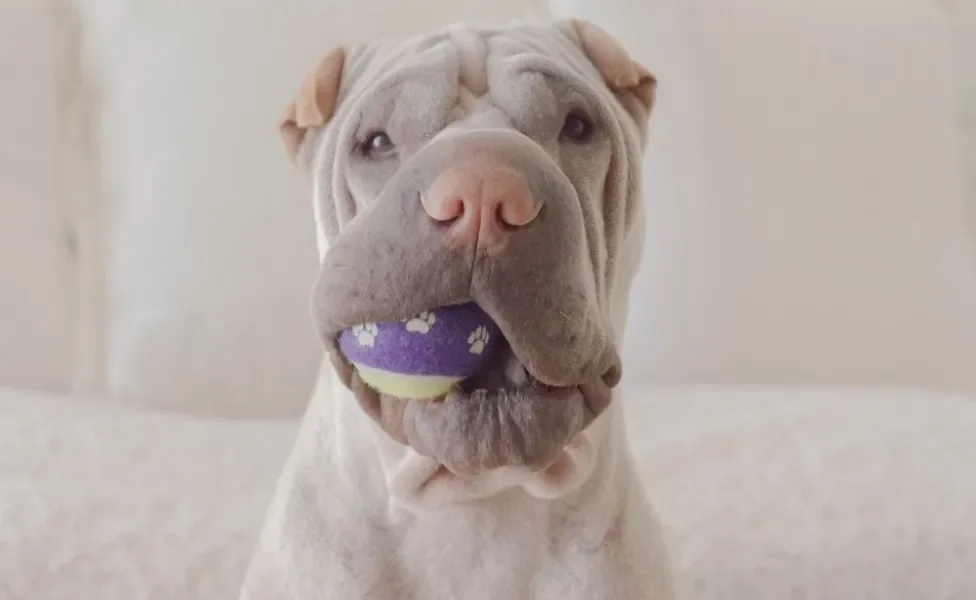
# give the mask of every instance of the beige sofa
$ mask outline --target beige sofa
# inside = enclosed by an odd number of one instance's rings
[[[0,6],[0,132],[0,408],[0,600],[232,598],[322,358],[305,308],[316,261],[311,215],[275,137],[274,123],[287,96],[314,57],[337,42],[429,28],[452,21],[576,15],[599,21],[626,41],[663,82],[647,165],[649,251],[635,294],[624,395],[631,438],[647,487],[663,518],[683,599],[880,598],[891,600],[976,597],[976,470],[976,273],[964,177],[973,173],[971,101],[974,66],[950,57],[966,57],[976,18],[967,4],[931,0],[681,1],[418,2],[401,14],[386,0],[340,5],[315,1],[13,0]]]

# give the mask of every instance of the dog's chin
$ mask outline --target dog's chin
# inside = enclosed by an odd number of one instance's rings
[[[501,468],[515,468],[532,472],[544,471],[554,465],[563,450],[610,405],[613,388],[620,380],[620,369],[616,366],[599,378],[567,387],[555,387],[544,384],[521,364],[507,344],[500,349],[483,369],[442,396],[426,400],[410,400],[377,392],[365,383],[353,367],[338,354],[332,354],[333,363],[343,382],[353,393],[362,407],[390,437],[402,444],[412,447],[418,454],[435,460],[451,473],[461,477],[472,477]]]

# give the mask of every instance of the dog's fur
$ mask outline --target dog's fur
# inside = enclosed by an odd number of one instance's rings
[[[589,23],[572,20],[544,26],[525,25],[493,30],[456,27],[407,40],[341,48],[326,56],[290,105],[281,128],[287,150],[311,180],[323,263],[313,305],[335,369],[325,366],[293,452],[283,474],[242,593],[242,599],[514,600],[665,599],[671,597],[666,560],[655,517],[643,494],[625,442],[621,403],[611,400],[621,367],[615,346],[625,327],[628,290],[643,248],[640,155],[657,82],[605,32]],[[335,350],[336,333],[359,322],[402,319],[433,306],[475,300],[496,320],[512,350],[505,359],[524,367],[535,383],[512,391],[452,394],[438,402],[408,401],[371,392]],[[461,161],[500,161],[518,172],[544,209],[530,227],[509,234],[502,249],[459,244],[428,218],[417,200],[438,176]],[[383,129],[397,145],[393,159],[369,160],[356,150],[370,132]],[[560,132],[567,114],[578,110],[592,117],[595,132],[584,140],[566,141]]]

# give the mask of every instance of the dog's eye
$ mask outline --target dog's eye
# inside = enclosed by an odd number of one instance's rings
[[[589,140],[592,136],[595,128],[592,120],[584,114],[577,112],[573,112],[566,117],[561,132],[561,137],[576,142],[584,142]]]
[[[394,146],[390,138],[385,132],[380,131],[369,134],[361,144],[360,149],[363,155],[368,158],[380,158],[388,155],[394,150]]]

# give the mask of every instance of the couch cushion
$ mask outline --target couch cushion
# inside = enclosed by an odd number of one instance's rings
[[[976,397],[907,389],[779,388],[709,388],[649,388],[626,395],[628,429],[648,495],[660,515],[676,575],[678,600],[884,599],[900,600],[976,598],[976,468]]]
[[[626,387],[623,398],[630,438],[648,496],[660,515],[674,566],[679,600],[816,598],[909,600],[976,598],[976,469],[976,398],[910,390],[771,388],[665,388]],[[0,389],[0,546],[0,597],[52,600],[68,598],[115,599],[232,600],[236,597],[277,478],[299,425],[293,420],[231,420],[162,414],[123,406]]]
[[[74,598],[117,600],[138,598],[230,600],[236,597],[276,479],[298,427],[297,421],[254,420],[245,422],[153,413],[93,399],[53,396],[0,387],[0,598],[43,600]]]

